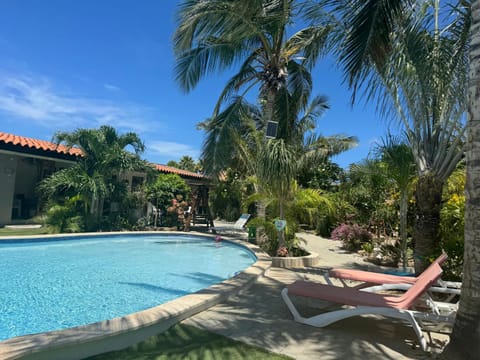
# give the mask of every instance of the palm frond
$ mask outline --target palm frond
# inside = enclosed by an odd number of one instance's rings
[[[394,31],[399,19],[404,19],[405,14],[411,9],[411,1],[407,0],[354,0],[349,2],[349,6],[337,10],[343,13],[343,22],[348,25],[349,30],[346,35],[344,43],[340,50],[340,60],[343,64],[349,85],[356,88],[357,84],[366,78],[368,72],[373,68],[382,68],[388,56],[391,52],[392,46],[390,36]]]
[[[210,174],[216,173],[230,166],[240,148],[238,148],[238,140],[251,132],[256,130],[256,120],[259,116],[258,109],[247,102],[241,97],[236,97],[227,108],[216,116],[210,119],[205,123],[206,133],[206,138],[203,145],[201,157],[205,163],[205,171]]]
[[[286,59],[296,59],[303,60],[303,65],[310,69],[315,65],[320,55],[328,52],[330,44],[328,41],[330,35],[332,31],[332,26],[312,26],[300,30],[287,40],[284,46],[283,55]]]

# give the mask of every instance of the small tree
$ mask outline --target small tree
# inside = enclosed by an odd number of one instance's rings
[[[162,174],[164,173],[158,175],[156,179],[152,184],[148,185],[145,190],[147,199],[151,202],[165,214],[167,209],[171,204],[173,199],[180,197],[185,200],[192,190],[178,174]]]
[[[410,184],[412,179],[415,175],[415,166],[414,157],[411,148],[399,138],[389,135],[377,149],[379,155],[382,160],[387,166],[387,176],[392,179],[398,188],[400,195],[400,225],[399,229],[401,249],[401,254],[403,267],[407,268],[407,220],[409,193]]]

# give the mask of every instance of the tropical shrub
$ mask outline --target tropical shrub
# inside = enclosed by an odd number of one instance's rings
[[[232,169],[228,169],[222,173],[221,179],[217,180],[209,193],[210,206],[214,217],[226,220],[227,221],[235,221],[242,213],[247,212],[253,215],[255,207],[255,203],[258,199],[248,200],[249,196],[253,191],[252,185],[251,183],[252,179],[242,177],[240,173]]]
[[[357,224],[342,224],[334,229],[331,234],[331,238],[334,240],[338,240],[342,241],[345,248],[350,251],[356,251],[360,250],[363,244],[372,241],[372,234]]]
[[[339,224],[347,222],[353,218],[355,218],[357,213],[355,207],[346,200],[341,193],[335,193],[331,194],[327,194],[327,199],[328,197],[330,203],[333,204],[333,211],[327,208],[320,208],[319,211],[320,212],[318,220],[317,219],[316,230],[317,234],[324,237],[330,237],[331,233]]]
[[[154,182],[146,186],[145,191],[147,199],[165,214],[167,213],[167,209],[172,203],[172,199],[187,199],[191,191],[191,189],[179,175],[175,174],[159,174]]]
[[[262,234],[260,234],[262,241],[259,245],[263,250],[272,256],[277,256],[277,250],[279,249],[278,242],[278,233],[273,220],[265,220],[258,218],[250,220],[247,226],[254,226],[258,229],[262,229]],[[285,248],[290,256],[298,256],[301,251],[298,249],[301,240],[295,236],[295,235],[298,230],[298,225],[293,221],[287,221],[287,225],[284,231],[285,237]],[[282,253],[284,253],[283,249]]]
[[[335,211],[335,205],[329,196],[324,194],[320,190],[312,189],[300,189],[294,192],[293,201],[288,203],[286,211],[295,222],[305,225],[312,229],[317,229],[323,218],[328,218],[332,217]]]
[[[50,233],[71,233],[82,232],[85,227],[85,220],[83,216],[79,215],[76,207],[76,203],[74,199],[67,200],[64,205],[56,204],[49,207],[46,213],[45,222]]]
[[[465,202],[464,188],[465,178],[465,171],[461,169],[454,172],[448,181],[444,190],[444,197],[445,201],[442,207],[440,214],[441,219],[439,232],[440,236],[442,249],[448,254],[448,261],[441,267],[444,271],[443,278],[450,280],[461,281],[463,265],[464,243],[464,224]]]

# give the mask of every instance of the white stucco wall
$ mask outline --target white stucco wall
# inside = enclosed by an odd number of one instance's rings
[[[15,182],[17,165],[17,157],[13,155],[0,154],[0,224],[5,224],[10,222],[11,218],[13,202],[13,198],[15,186]]]

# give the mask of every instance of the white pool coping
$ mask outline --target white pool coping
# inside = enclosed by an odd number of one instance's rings
[[[66,329],[30,335],[19,336],[0,342],[0,358],[4,360],[20,359],[31,360],[49,360],[53,359],[76,360],[106,352],[122,349],[139,342],[149,337],[162,332],[182,320],[221,302],[245,289],[263,275],[271,265],[271,258],[257,246],[244,241],[229,239],[222,240],[238,244],[247,248],[255,254],[257,261],[251,266],[232,278],[199,291],[176,299],[152,308],[117,318]],[[212,237],[212,242],[215,236],[196,232],[150,232],[123,232],[39,235],[21,237],[17,236],[0,237],[1,240],[26,239],[39,238],[120,235],[130,234],[159,235],[164,234],[193,235],[203,237]]]

